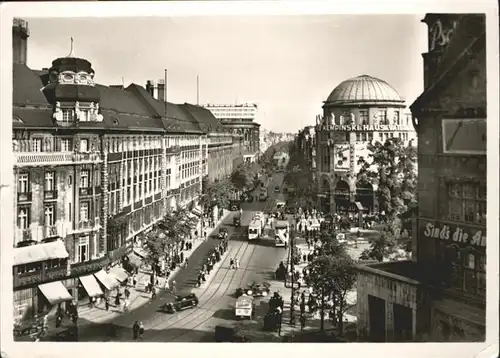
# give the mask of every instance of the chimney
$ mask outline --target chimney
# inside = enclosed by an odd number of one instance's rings
[[[146,90],[153,98],[154,96],[154,82],[150,80],[148,80],[146,84]]]
[[[157,90],[157,99],[163,101],[165,101],[165,80],[161,79],[159,81],[158,79]]]
[[[13,35],[13,63],[26,65],[27,61],[27,40],[30,34],[28,27],[28,23],[24,20],[18,18],[14,18],[13,21],[12,33]]]

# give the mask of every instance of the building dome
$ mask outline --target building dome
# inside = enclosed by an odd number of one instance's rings
[[[337,86],[331,93],[325,103],[325,105],[347,105],[345,106],[368,104],[374,104],[395,105],[399,106],[403,105],[404,101],[393,87],[383,80],[367,75],[362,75],[344,81]]]

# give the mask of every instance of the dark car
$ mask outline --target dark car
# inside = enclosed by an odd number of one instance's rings
[[[222,227],[223,228],[219,228],[218,236],[217,237],[222,240],[227,238],[228,236],[228,230],[226,228]]]
[[[277,185],[276,187],[275,185],[274,192],[279,193],[280,191],[280,187]]]
[[[199,302],[198,297],[193,293],[191,293],[183,296],[179,295],[175,296],[174,302],[167,302],[164,306],[163,304],[162,310],[169,313],[173,313],[187,309],[196,307]]]
[[[255,297],[267,297],[270,292],[270,284],[266,282],[258,283],[254,282],[246,287],[242,287],[237,289],[234,296],[238,297],[242,296],[244,294]]]
[[[233,219],[233,224],[235,227],[239,227],[241,224],[241,220],[240,216],[235,216]]]

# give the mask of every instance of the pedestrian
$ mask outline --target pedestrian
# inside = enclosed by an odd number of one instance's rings
[[[239,267],[239,261],[235,258],[234,263],[237,270]]]
[[[205,229],[203,235],[204,235],[204,239],[208,238],[207,237],[207,232]]]
[[[234,260],[232,257],[230,260],[230,267],[228,268],[233,269],[234,269]]]
[[[133,334],[133,339],[136,340],[139,338],[139,333],[140,327],[138,321],[135,321],[132,328]]]
[[[127,297],[125,300],[124,298],[124,304],[123,311],[126,312],[128,311],[129,307],[129,301]]]
[[[172,282],[172,292],[175,296],[176,292],[176,282],[174,279]]]
[[[186,257],[185,259],[184,268],[187,268],[188,264],[188,258]]]
[[[143,340],[143,336],[145,331],[144,326],[142,322],[140,322],[139,325],[139,339],[142,340]]]
[[[156,289],[157,288],[153,287],[151,289],[151,298],[152,300],[156,298]]]
[[[184,254],[182,251],[180,254],[180,262],[184,262]]]
[[[109,311],[109,305],[110,307],[109,302],[109,297],[106,297],[105,300],[105,307],[106,311]]]
[[[130,290],[127,288],[125,288],[124,293],[126,299],[128,299],[130,296]]]

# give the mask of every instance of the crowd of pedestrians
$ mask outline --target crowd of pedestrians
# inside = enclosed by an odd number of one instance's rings
[[[207,280],[207,276],[211,273],[216,263],[220,262],[223,256],[228,249],[228,238],[224,238],[208,255],[198,273],[196,285],[199,287]]]

